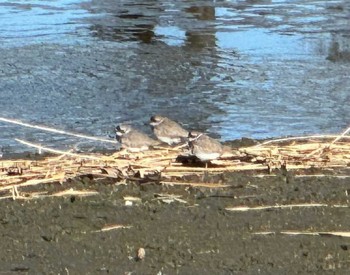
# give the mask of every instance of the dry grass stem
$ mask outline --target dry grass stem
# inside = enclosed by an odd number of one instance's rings
[[[337,142],[343,138],[346,137],[344,136],[350,132],[350,127],[348,128],[340,135],[333,140],[330,144],[331,145]]]
[[[69,151],[63,151],[49,148],[42,146],[38,144],[30,143],[30,142],[19,139],[14,139],[18,142],[22,144],[26,145],[30,147],[36,148],[40,150],[45,151],[56,154],[60,154],[61,156],[59,157],[67,156],[71,156],[78,157],[83,159],[87,159],[100,160],[100,158],[97,158],[93,156],[87,155],[78,154],[72,153]]]
[[[155,194],[155,200],[159,200],[165,203],[169,203],[168,204],[176,201],[182,203],[187,204],[188,202],[180,198],[182,197],[181,195],[169,194],[165,194],[161,193],[163,194]]]
[[[66,190],[52,194],[51,196],[59,197],[66,196],[88,196],[97,195],[100,193],[94,190],[75,190],[71,188],[71,189]]]
[[[303,204],[297,204],[277,205],[262,206],[254,207],[250,207],[244,206],[240,207],[229,207],[225,208],[226,210],[235,212],[239,212],[256,211],[263,210],[282,209],[302,208],[325,207],[331,207],[340,208],[344,207],[345,208],[350,206],[346,205],[332,205],[316,203],[307,203]]]
[[[61,130],[56,129],[45,126],[42,126],[23,122],[19,120],[12,119],[1,117],[0,116],[0,121],[18,125],[25,127],[32,128],[40,130],[59,134],[73,136],[90,140],[105,142],[116,144],[118,144],[117,140],[112,140],[90,136],[82,134],[79,134]]]
[[[266,141],[256,145],[253,147],[258,147],[274,143],[278,143],[292,141],[298,141],[307,140],[318,139],[316,140],[322,139],[320,140],[327,139],[337,138],[340,136],[338,135],[311,135],[309,136],[304,136],[292,137],[276,139]],[[342,138],[346,139],[350,139],[350,136],[343,136]]]
[[[142,198],[130,196],[125,196],[122,198],[126,201],[139,202],[143,201],[140,199]]]
[[[298,178],[303,178],[320,177],[336,178],[343,179],[350,178],[350,175],[335,175],[319,174],[314,174],[310,175],[296,175],[293,177]]]
[[[330,143],[323,146],[319,148],[307,155],[307,157],[310,157],[319,153],[323,153],[326,150],[330,150],[331,146],[333,147],[335,143],[344,138],[346,134],[350,131],[350,127],[343,132],[343,133],[338,136],[331,142]]]
[[[275,235],[280,234],[292,236],[306,235],[315,236],[329,236],[346,237],[350,237],[350,232],[346,231],[321,231],[317,232],[301,231],[285,231],[277,232],[271,231],[268,231],[264,232],[255,232],[252,234],[257,235]]]
[[[116,225],[107,225],[102,228],[102,229],[95,231],[92,232],[104,232],[113,230],[122,229],[129,229],[133,227],[129,225],[114,224]]]
[[[161,181],[162,184],[167,185],[175,186],[178,185],[187,186],[198,187],[215,188],[223,188],[231,186],[229,185],[222,184],[216,183],[204,183],[196,182],[198,183],[191,182],[187,182],[169,181]]]

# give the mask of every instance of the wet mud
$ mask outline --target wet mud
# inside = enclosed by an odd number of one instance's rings
[[[65,183],[46,185],[44,190],[52,192],[66,188],[97,190],[99,195],[87,197],[70,196],[29,200],[1,200],[0,229],[1,238],[0,271],[5,274],[19,273],[25,274],[201,274],[345,274],[350,268],[349,255],[350,243],[347,238],[328,235],[301,235],[291,236],[280,233],[284,231],[327,232],[348,231],[350,227],[348,201],[350,182],[345,172],[308,170],[299,175],[298,171],[292,173],[277,171],[271,174],[241,173],[230,173],[219,175],[207,175],[204,181],[230,184],[225,188],[214,188],[161,185],[157,183],[146,183],[142,184],[117,182],[111,179],[99,180],[88,177],[72,179]],[[297,204],[321,203],[328,206],[314,207],[258,210],[243,212],[233,212],[226,209],[231,207]],[[100,230],[113,224],[125,227],[106,231]],[[145,257],[139,260],[137,253],[140,248],[145,249]],[[131,204],[125,202],[125,197],[140,198]],[[179,200],[166,200],[165,195],[176,195]],[[318,174],[322,172],[326,177],[306,176],[304,174]],[[262,232],[275,232],[270,235],[258,235]]]

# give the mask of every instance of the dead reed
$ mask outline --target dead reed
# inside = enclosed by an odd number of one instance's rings
[[[45,147],[40,145],[17,139],[17,141],[30,147],[57,155],[48,157],[42,160],[0,160],[0,198],[9,196],[20,199],[23,188],[30,186],[40,186],[47,183],[63,183],[70,179],[87,175],[97,178],[109,178],[117,182],[127,181],[146,182],[156,182],[161,184],[182,185],[197,187],[222,188],[229,186],[225,184],[214,183],[192,182],[185,180],[186,176],[196,176],[200,178],[205,173],[212,174],[239,171],[256,171],[265,174],[275,169],[300,170],[312,167],[319,168],[345,168],[350,166],[350,137],[345,135],[350,131],[350,128],[337,136],[330,136],[324,135],[270,140],[254,146],[236,149],[227,152],[218,160],[212,161],[211,165],[207,168],[199,162],[193,162],[193,158],[187,157],[188,153],[186,148],[172,148],[160,147],[141,153],[129,153],[121,150],[110,155],[96,154],[79,154],[68,151],[63,151]],[[47,127],[32,125],[14,120],[0,118],[0,120],[42,130],[52,129]],[[87,137],[90,139],[104,141],[99,138]],[[96,194],[92,191],[86,190],[87,194]],[[81,138],[85,135],[76,135]],[[56,133],[62,133],[58,129]]]

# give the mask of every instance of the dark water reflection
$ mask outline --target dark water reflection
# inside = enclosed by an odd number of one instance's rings
[[[350,46],[350,3],[346,1],[311,1],[307,0],[283,1],[256,0],[236,1],[117,1],[107,0],[85,1],[61,0],[57,1],[6,1],[0,3],[0,63],[0,99],[1,115],[88,134],[107,136],[117,122],[129,121],[146,131],[150,131],[144,124],[152,113],[162,113],[180,121],[187,127],[202,130],[227,140],[244,136],[258,138],[305,134],[338,132],[349,125],[350,80],[349,76]],[[12,141],[15,136],[57,147],[71,146],[79,141],[72,138],[22,129],[12,125],[0,124],[0,142],[6,151],[23,150]]]

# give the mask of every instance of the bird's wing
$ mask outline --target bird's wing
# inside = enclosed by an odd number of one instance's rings
[[[187,137],[189,132],[184,129],[177,123],[173,121],[168,121],[168,126],[164,127],[163,130],[166,135],[170,137],[176,137],[180,136]]]

